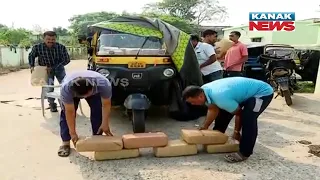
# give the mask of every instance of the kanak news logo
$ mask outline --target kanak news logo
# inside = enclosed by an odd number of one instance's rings
[[[249,15],[249,31],[284,31],[291,32],[295,30],[295,13],[293,12],[250,12]]]

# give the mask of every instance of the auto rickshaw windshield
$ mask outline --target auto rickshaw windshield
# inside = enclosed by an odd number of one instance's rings
[[[98,40],[98,43],[99,47],[106,47],[125,48],[132,48],[151,49],[161,49],[162,45],[160,39],[152,37],[145,37],[128,34],[101,34]]]

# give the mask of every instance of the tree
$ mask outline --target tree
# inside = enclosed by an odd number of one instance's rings
[[[19,45],[24,47],[31,44],[31,38],[30,40],[31,32],[25,29],[21,28],[16,29],[12,28],[9,28],[5,26],[2,26],[0,29],[0,44],[17,46]]]
[[[218,0],[200,0],[198,4],[194,7],[195,13],[195,19],[194,19],[196,24],[199,25],[203,22],[208,21],[213,21],[211,20],[222,22],[224,21],[227,15],[227,11],[226,7],[220,5]]]
[[[39,25],[38,24],[34,24],[32,30],[34,34],[40,35],[41,34],[42,35],[43,34],[45,30]]]
[[[163,0],[162,2],[158,2],[149,4],[146,5],[144,9],[147,12],[154,12],[159,13],[168,14],[172,16],[183,18],[190,21],[194,20],[195,16],[195,12],[191,10],[191,9],[197,5],[198,1],[199,0]]]
[[[87,34],[87,28],[88,26],[99,22],[106,21],[113,19],[113,18],[119,16],[115,13],[109,12],[95,12],[93,13],[89,13],[80,15],[76,15],[70,18],[69,21],[71,24],[70,28],[75,36],[79,35],[83,35]]]
[[[217,0],[163,0],[162,2],[147,4],[144,9],[146,13],[151,12],[159,12],[163,13],[168,14],[175,17],[183,18],[192,22],[196,23],[198,25],[203,22],[216,19],[223,20],[227,13],[226,12],[226,8],[223,6],[219,5],[219,1]]]
[[[168,23],[189,34],[194,33],[198,30],[197,29],[194,24],[184,19],[177,17],[164,14],[148,13],[144,13],[146,14],[142,14],[142,15],[153,18],[158,18],[163,21]]]
[[[54,26],[53,31],[56,32],[57,36],[68,36],[69,35],[68,30],[59,26],[60,27],[55,27]]]

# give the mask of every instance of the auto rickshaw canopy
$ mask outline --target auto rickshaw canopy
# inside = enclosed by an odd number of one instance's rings
[[[139,36],[160,38],[165,44],[167,53],[170,55],[173,62],[183,81],[183,86],[192,85],[203,85],[202,74],[200,70],[196,55],[192,45],[190,41],[190,35],[171,25],[159,19],[154,19],[145,17],[137,16],[121,16],[115,18],[111,20],[98,23],[91,25],[90,28],[97,29],[104,29],[108,30],[117,31],[123,33]]]

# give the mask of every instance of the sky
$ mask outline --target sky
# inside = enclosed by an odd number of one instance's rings
[[[10,26],[27,28],[32,30],[35,26],[39,26],[45,29],[50,30],[54,27],[60,26],[67,27],[71,24],[67,20],[74,15],[100,11],[110,11],[118,13],[125,11],[130,13],[134,12],[138,13],[142,12],[142,8],[145,4],[159,1],[161,0],[92,0],[96,6],[89,5],[89,1],[63,0],[46,1],[36,0],[17,0],[13,1],[7,1],[1,2],[0,19],[0,24],[4,24]],[[320,11],[316,13],[316,10],[320,10],[320,0],[239,0],[220,0],[220,4],[226,6],[228,10],[228,17],[223,23],[219,22],[208,22],[202,24],[205,25],[229,25],[234,26],[244,24],[248,22],[248,12],[296,12],[296,19],[320,18]]]

